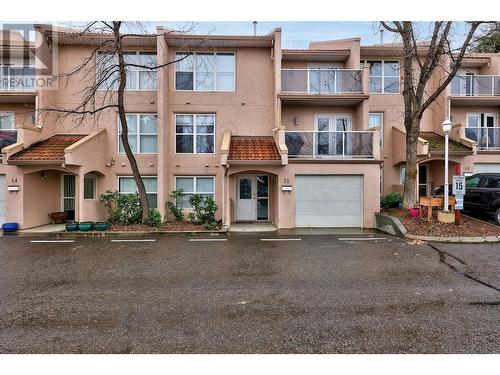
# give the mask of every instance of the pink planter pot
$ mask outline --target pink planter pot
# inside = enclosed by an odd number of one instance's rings
[[[410,208],[409,211],[410,218],[411,217],[415,218],[420,216],[420,209],[418,208]]]

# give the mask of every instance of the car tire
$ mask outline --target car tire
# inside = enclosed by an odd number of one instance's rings
[[[500,208],[498,208],[495,213],[495,221],[497,225],[500,225]]]

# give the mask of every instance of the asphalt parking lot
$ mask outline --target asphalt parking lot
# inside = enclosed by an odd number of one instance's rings
[[[500,353],[500,244],[413,244],[399,238],[373,233],[302,235],[294,233],[258,234],[231,234],[227,237],[169,237],[165,236],[81,238],[59,240],[53,237],[0,237],[0,353]]]

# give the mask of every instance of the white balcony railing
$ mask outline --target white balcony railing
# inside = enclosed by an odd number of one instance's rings
[[[485,151],[488,150],[500,150],[500,127],[476,127],[472,128],[468,127],[465,130],[465,134],[467,138],[473,140],[477,142],[477,149]]]
[[[451,82],[451,94],[457,96],[500,96],[500,75],[456,75]]]
[[[285,142],[288,149],[288,157],[291,159],[296,158],[311,159],[333,159],[356,158],[373,158],[373,132],[367,131],[285,131]]]
[[[31,67],[0,67],[0,91],[35,91],[35,84],[36,80],[35,69]]]
[[[356,69],[282,69],[281,76],[282,92],[287,93],[327,94],[325,95],[338,94],[345,94],[362,93],[362,78],[363,74],[362,70]]]

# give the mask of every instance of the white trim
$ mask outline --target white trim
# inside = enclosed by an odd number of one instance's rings
[[[251,198],[255,200],[255,218],[250,221],[261,222],[266,222],[270,221],[270,191],[269,187],[271,178],[270,174],[262,173],[260,174],[245,174],[237,175],[237,178],[235,178],[235,190],[236,210],[235,221],[239,220],[238,219],[238,204],[240,193],[240,183],[239,181],[243,178],[251,179],[252,185],[252,189],[255,189],[255,198]],[[268,192],[267,197],[258,197],[257,178],[259,176],[267,176],[267,182]],[[267,219],[258,219],[258,199],[263,200],[267,200]]]
[[[146,187],[145,185],[146,192],[146,195],[151,194],[157,195],[156,196],[156,208],[160,207],[159,206],[158,197],[158,177],[154,175],[149,175],[151,176],[141,176],[142,181],[143,180],[148,179],[156,179],[157,184],[156,185],[156,191],[148,191]],[[135,182],[134,176],[132,175],[118,175],[117,178],[117,190],[119,194],[131,194],[134,192],[124,192],[120,191],[120,179],[131,179]],[[137,194],[137,189],[136,192]]]
[[[175,152],[173,153],[180,155],[214,155],[216,146],[216,113],[174,113],[174,130],[173,145]],[[196,131],[197,126],[196,121],[196,116],[213,116],[214,121],[213,128],[214,126],[213,133],[200,133],[200,135],[213,135],[213,152],[209,153],[197,152],[196,149],[196,137],[198,134]],[[193,135],[193,152],[177,152],[177,144],[176,139],[177,135]],[[193,116],[193,133],[177,133],[177,116]]]
[[[66,199],[73,199],[74,203],[75,218],[76,220],[76,176],[73,174],[67,173],[63,173],[65,174],[61,174],[61,189],[60,194],[61,212],[65,212],[64,201]],[[69,197],[64,196],[64,176],[73,176],[74,180],[74,187],[75,191],[73,197],[67,196]]]
[[[157,113],[128,113],[127,111],[126,116],[136,116],[136,125],[137,133],[130,133],[129,129],[129,136],[136,134],[137,149],[134,155],[158,155],[158,117]],[[140,133],[140,116],[156,116],[156,126],[157,130],[156,133]],[[140,139],[142,135],[147,136],[156,136],[156,146],[157,152],[140,152]],[[117,145],[117,151],[119,155],[125,155],[125,152],[120,152],[121,136],[121,124],[120,119],[118,114],[117,123],[117,134],[118,138]],[[130,129],[128,122],[127,125]]]
[[[218,52],[206,51],[199,51],[195,52],[191,52],[191,57],[194,56],[193,63],[193,71],[183,70],[177,70],[177,63],[174,64],[173,91],[186,92],[236,92],[236,51],[222,51]],[[209,73],[214,73],[214,81],[213,90],[200,90],[196,89],[196,75],[197,75],[195,58],[199,54],[213,54],[216,58],[217,54],[233,54],[233,90],[217,90],[217,73],[216,62],[214,65],[214,71]],[[176,72],[184,72],[193,73],[193,89],[189,90],[177,89],[176,84]],[[174,60],[177,60],[177,54],[189,54],[190,52],[178,51],[174,51]],[[222,73],[230,73],[228,72],[219,72]]]
[[[373,112],[369,112],[368,127],[370,129],[374,127],[370,127],[370,116],[373,115],[375,116],[376,115],[380,116],[381,119],[380,124],[380,147],[383,148],[384,146],[384,112],[379,112],[375,111]]]
[[[178,190],[177,189],[177,179],[180,178],[192,178],[193,180],[193,187],[194,191],[190,192],[187,192],[183,190],[183,194],[186,195],[193,195],[197,194],[202,195],[213,195],[213,198],[215,202],[216,186],[216,179],[215,181],[216,176],[214,175],[174,175],[174,191]],[[197,188],[197,179],[199,178],[207,178],[205,179],[211,178],[213,182],[213,192],[208,192],[198,191]],[[189,207],[183,207],[183,209],[192,209]]]

